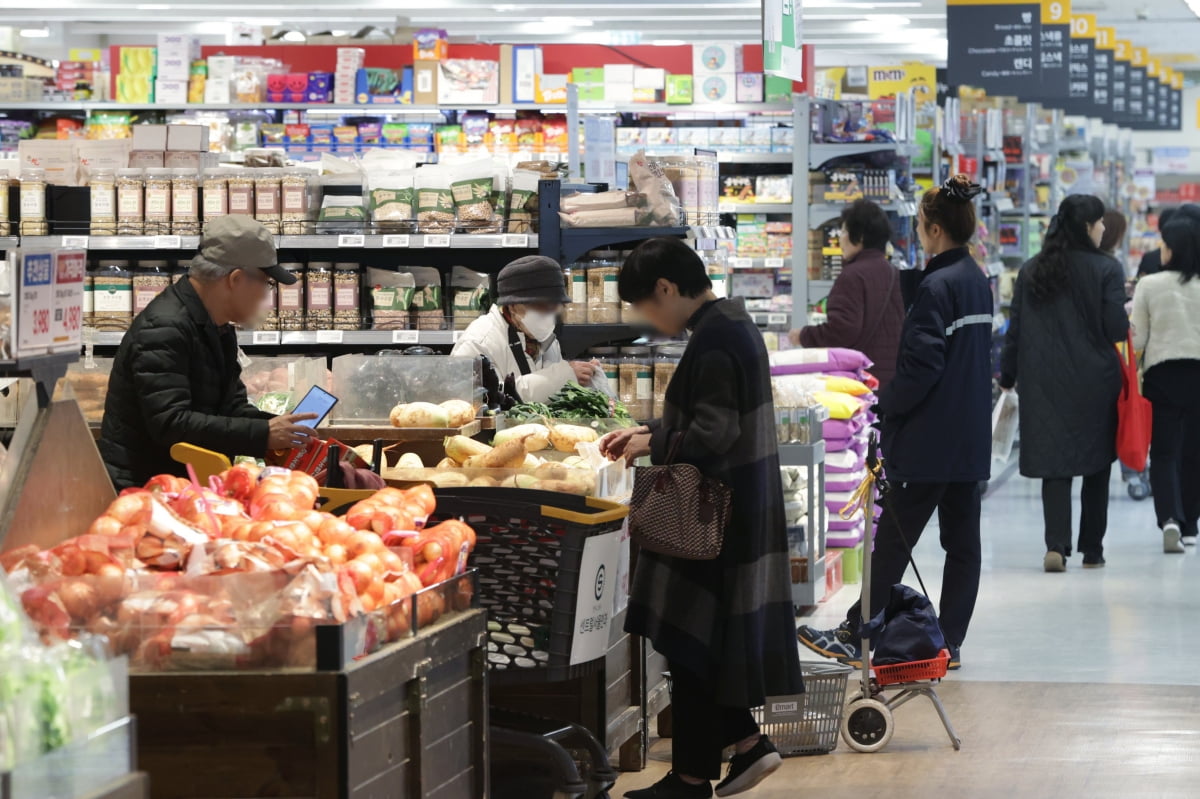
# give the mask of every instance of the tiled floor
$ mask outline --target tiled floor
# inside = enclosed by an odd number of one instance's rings
[[[962,752],[953,753],[932,709],[922,699],[898,711],[896,734],[886,753],[859,756],[842,746],[830,757],[787,759],[784,768],[749,797],[780,798],[802,792],[828,799],[886,795],[890,797],[1200,797],[1200,617],[1200,554],[1163,555],[1150,501],[1134,502],[1114,476],[1105,569],[1083,571],[1076,556],[1065,574],[1044,574],[1039,483],[1014,477],[995,488],[983,504],[984,572],[978,607],[963,653],[965,668],[951,675],[940,691],[964,741]],[[942,554],[932,528],[917,548],[918,563],[936,599]],[[665,771],[670,743],[660,740],[654,749],[655,761],[645,773],[625,775],[614,794],[651,783]],[[856,596],[857,586],[849,586],[805,622],[833,626]]]

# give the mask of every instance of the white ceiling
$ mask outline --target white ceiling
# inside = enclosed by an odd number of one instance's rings
[[[367,25],[390,29],[398,27],[445,27],[454,39],[515,42],[684,43],[707,40],[754,41],[760,37],[760,0],[599,0],[585,6],[578,0],[444,0],[438,4],[423,0],[163,0],[0,0],[0,26],[49,30],[49,39],[34,40],[42,51],[58,42],[78,46],[91,39],[105,45],[165,29],[194,31],[212,42],[230,41],[236,26],[287,26],[310,32],[329,30],[352,32]],[[818,63],[860,63],[888,58],[945,62],[945,0],[799,0],[804,8],[805,41],[817,47]],[[1116,25],[1120,35],[1161,54],[1179,54],[1169,59],[1178,65],[1200,64],[1195,43],[1200,40],[1200,22],[1183,0],[1076,0],[1074,11],[1096,13],[1103,24]]]

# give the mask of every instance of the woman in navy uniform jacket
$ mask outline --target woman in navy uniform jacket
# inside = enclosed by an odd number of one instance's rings
[[[882,421],[882,447],[892,492],[879,521],[874,547],[871,594],[877,603],[889,596],[892,585],[901,582],[908,563],[905,543],[914,547],[935,511],[939,515],[941,542],[946,554],[939,616],[955,668],[978,594],[980,567],[980,483],[990,477],[991,349],[994,302],[989,282],[966,248],[977,227],[972,198],[982,190],[962,174],[923,195],[917,229],[924,251],[931,255],[904,325],[895,378],[880,394],[878,408]],[[799,639],[812,650],[849,662],[860,660],[857,604],[840,627],[826,632],[802,626]]]

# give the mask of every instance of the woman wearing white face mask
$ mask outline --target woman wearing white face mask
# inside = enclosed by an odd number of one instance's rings
[[[528,402],[544,402],[570,381],[590,386],[597,367],[587,362],[565,362],[554,334],[556,319],[564,304],[570,301],[562,268],[556,261],[544,256],[525,256],[507,265],[498,275],[496,304],[489,313],[471,323],[451,352],[455,356],[486,356],[502,379],[511,374],[515,376],[517,390],[522,400]]]

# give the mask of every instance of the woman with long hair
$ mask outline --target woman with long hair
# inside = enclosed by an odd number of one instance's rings
[[[1111,467],[1116,458],[1117,401],[1121,388],[1120,364],[1114,344],[1125,340],[1129,328],[1125,312],[1124,269],[1102,250],[1104,203],[1092,195],[1070,195],[1063,201],[1048,228],[1041,252],[1023,266],[1016,284],[1001,365],[1001,387],[1007,391],[1016,387],[1020,395],[1020,471],[1026,477],[1041,478],[1046,551],[1042,565],[1046,572],[1063,572],[1072,550],[1071,488],[1074,476],[1083,476],[1082,507],[1078,545],[1085,569],[1104,566],[1103,539],[1106,531]]]
[[[1151,481],[1158,524],[1162,531],[1164,552],[1182,553],[1185,545],[1195,545],[1200,514],[1200,292],[1200,232],[1200,219],[1186,208],[1163,226],[1161,254],[1163,271],[1145,276],[1138,284],[1133,301],[1134,349],[1144,353],[1144,394],[1153,404],[1153,428],[1151,448]]]

